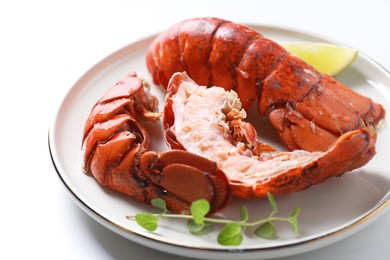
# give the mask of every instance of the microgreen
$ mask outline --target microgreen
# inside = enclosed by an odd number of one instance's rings
[[[203,222],[200,224],[194,223],[196,222],[192,219],[190,219],[187,224],[187,227],[190,233],[194,235],[202,235],[205,230],[209,227],[211,223],[207,222]]]
[[[165,200],[164,200],[161,198],[156,198],[152,200],[151,201],[151,205],[158,209],[162,210],[165,214],[167,211],[166,204]]]
[[[127,216],[127,218],[135,220],[137,224],[148,231],[155,231],[157,228],[159,219],[164,218],[187,219],[187,228],[192,235],[203,235],[209,230],[212,224],[217,224],[224,225],[219,232],[217,239],[219,244],[227,246],[237,246],[241,244],[244,238],[243,233],[247,227],[255,227],[254,233],[257,237],[265,239],[274,239],[276,236],[276,228],[274,222],[277,221],[284,221],[291,224],[293,232],[296,234],[298,233],[298,217],[300,212],[300,208],[296,207],[289,217],[277,217],[278,209],[274,196],[270,193],[268,193],[268,200],[271,206],[272,212],[266,218],[251,222],[249,222],[249,210],[245,205],[240,208],[240,221],[206,217],[210,210],[210,205],[208,201],[203,199],[195,201],[191,204],[190,209],[191,215],[173,214],[169,214],[164,200],[160,198],[152,199],[151,204],[162,212],[158,214],[143,213],[139,213],[134,216]]]
[[[241,233],[241,225],[237,222],[232,222],[225,225],[220,232],[217,239],[218,243],[222,245],[228,245],[235,246],[240,245],[243,239],[243,237]]]
[[[274,222],[269,221],[259,226],[255,231],[256,236],[260,237],[261,238],[267,239],[271,239],[275,237],[276,233],[276,229],[273,223]]]
[[[210,210],[210,205],[208,201],[203,199],[199,199],[201,200],[194,201],[191,205],[190,210],[191,214],[193,217],[194,222],[199,225],[203,223],[204,222],[204,218]]]
[[[158,222],[158,218],[156,216],[146,213],[138,213],[135,217],[135,219],[138,225],[149,231],[153,231],[157,229]]]
[[[249,212],[247,207],[246,206],[242,206],[240,209],[240,218],[241,222],[247,222],[249,218]]]

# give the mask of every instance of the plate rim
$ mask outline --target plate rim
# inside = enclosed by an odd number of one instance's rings
[[[173,243],[171,239],[149,236],[122,226],[110,220],[105,216],[86,203],[72,188],[64,177],[59,165],[59,157],[55,148],[54,133],[58,117],[65,102],[74,89],[84,80],[91,76],[92,73],[111,60],[118,60],[117,56],[126,51],[130,46],[134,48],[142,43],[151,41],[158,34],[152,34],[131,42],[105,56],[82,74],[67,91],[60,102],[55,112],[48,129],[48,147],[51,160],[57,175],[76,204],[92,218],[110,230],[132,241],[148,247],[153,247],[145,243],[148,241],[159,248],[159,251],[176,254],[170,250],[162,248],[163,244],[168,247],[187,251],[189,250],[196,251],[198,257],[202,258],[207,256],[211,253],[218,253],[222,259],[226,258],[226,253],[231,254],[236,257],[240,254],[250,255],[254,253],[271,253],[276,250],[295,248],[299,248],[321,241],[325,246],[342,239],[348,232],[355,233],[362,227],[367,225],[390,208],[390,190],[371,208],[356,218],[318,235],[313,235],[304,239],[294,240],[284,244],[261,247],[225,247],[221,248],[200,246],[191,246],[190,243],[184,244]],[[341,42],[318,34],[284,26],[264,24],[247,23],[246,25],[256,29],[263,28],[270,30],[277,30],[317,38],[323,41],[335,43],[340,45],[349,46]],[[390,71],[378,62],[363,52],[359,51],[359,56],[364,60],[374,66],[390,79]],[[278,257],[297,254],[303,252],[295,252],[296,253],[278,255]],[[329,238],[337,236],[332,242]],[[318,245],[311,250],[322,247]],[[141,243],[139,239],[146,240]],[[306,249],[304,252],[311,251]],[[273,255],[267,255],[268,258]]]

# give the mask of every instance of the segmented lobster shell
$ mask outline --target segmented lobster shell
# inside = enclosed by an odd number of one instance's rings
[[[189,213],[189,208],[192,202],[199,199],[207,199],[211,206],[210,213],[221,211],[229,202],[230,190],[226,177],[222,171],[217,168],[215,162],[182,150],[175,150],[164,152],[155,152],[149,151],[149,135],[143,124],[147,120],[157,120],[161,115],[157,110],[157,99],[150,95],[147,84],[140,79],[135,73],[130,73],[108,90],[94,106],[85,124],[82,148],[83,158],[83,168],[86,173],[91,175],[103,186],[135,198],[146,203],[151,203],[151,199],[158,198],[164,199],[169,210],[179,213]]]
[[[169,84],[164,113],[164,126],[169,136],[166,143],[175,147],[179,146],[188,151],[217,162],[217,166],[226,173],[233,196],[244,198],[266,197],[268,192],[274,195],[283,195],[302,190],[335,176],[339,176],[347,172],[361,167],[370,161],[375,153],[375,133],[368,129],[358,129],[342,135],[337,140],[329,149],[323,152],[310,152],[299,150],[268,154],[256,154],[252,148],[245,146],[240,142],[235,142],[234,133],[229,126],[233,121],[246,119],[234,119],[233,114],[241,118],[241,106],[234,93],[225,91],[221,88],[217,87],[206,88],[198,85],[194,82],[184,73],[175,73]]]
[[[353,130],[368,127],[376,127],[385,116],[385,112],[382,106],[348,88],[328,75],[321,74],[308,64],[288,52],[277,43],[261,35],[254,29],[225,20],[216,18],[196,18],[182,21],[174,25],[166,31],[161,33],[151,44],[146,57],[146,62],[155,84],[167,87],[169,80],[174,73],[185,71],[198,85],[223,87],[226,91],[232,89],[238,93],[244,109],[248,111],[254,101],[258,100],[258,109],[261,116],[266,115],[269,111],[269,119],[278,132],[283,142],[290,150],[301,149],[312,151],[325,151],[336,141],[339,136]]]

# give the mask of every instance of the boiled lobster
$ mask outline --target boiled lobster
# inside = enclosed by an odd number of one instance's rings
[[[149,86],[134,73],[129,74],[113,86],[93,107],[85,125],[82,148],[84,171],[92,176],[102,185],[147,203],[156,198],[163,198],[167,203],[167,208],[174,212],[188,213],[191,202],[200,198],[207,199],[211,205],[211,212],[217,212],[226,207],[232,194],[245,198],[263,197],[268,192],[279,195],[301,190],[333,176],[337,176],[366,164],[375,153],[376,128],[385,115],[384,107],[349,89],[329,76],[318,73],[314,68],[288,53],[279,45],[246,26],[215,18],[198,18],[178,23],[155,39],[151,45],[146,57],[147,66],[153,77],[154,83],[168,88],[163,117],[166,141],[173,150],[162,152],[148,151],[149,136],[144,123],[156,120],[162,116],[157,110],[157,99],[149,94]],[[244,121],[247,111],[256,99],[261,116],[267,115],[285,144],[292,152],[272,153],[274,148],[258,140],[257,132],[251,124]]]
[[[359,129],[348,132],[340,136],[334,144],[326,151],[309,152],[301,150],[269,154],[270,148],[266,145],[257,140],[257,134],[252,125],[244,120],[247,114],[241,108],[241,103],[235,91],[227,91],[219,87],[209,87],[199,86],[184,73],[175,73],[170,81],[164,111],[164,125],[166,129],[167,143],[177,149],[183,149],[207,158],[216,162],[218,167],[226,174],[233,195],[243,198],[265,197],[269,192],[275,195],[282,195],[302,190],[334,176],[338,176],[366,164],[375,153],[375,143],[374,132],[369,129]],[[237,134],[237,129],[246,129],[240,130]]]
[[[160,34],[151,44],[146,57],[146,62],[155,84],[167,87],[169,80],[174,73],[185,71],[198,85],[222,87],[226,90],[236,90],[244,108],[247,112],[254,101],[258,100],[257,107],[261,116],[268,114],[269,120],[277,130],[282,141],[289,150],[302,149],[309,151],[327,151],[338,139],[342,135],[347,132],[368,127],[376,127],[386,114],[382,106],[348,88],[329,76],[317,72],[314,68],[290,53],[273,41],[264,37],[256,31],[248,27],[217,18],[196,18],[179,22],[166,31]],[[376,138],[375,133],[369,137]]]
[[[150,203],[153,198],[163,198],[167,204],[167,208],[174,212],[188,213],[190,204],[200,198],[207,199],[211,205],[211,212],[219,211],[225,207],[230,197],[230,189],[224,173],[216,167],[216,163],[204,158],[182,150],[173,150],[161,153],[148,151],[149,143],[149,136],[142,123],[146,120],[157,120],[161,114],[157,112],[157,99],[150,95],[147,84],[137,77],[136,73],[131,73],[118,82],[102,96],[92,109],[85,125],[82,148],[83,160],[83,168],[86,173],[91,174],[102,185],[147,203]]]

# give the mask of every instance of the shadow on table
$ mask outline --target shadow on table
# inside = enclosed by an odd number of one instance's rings
[[[97,222],[91,218],[80,209],[80,221],[82,221],[87,230],[91,232],[93,236],[101,247],[105,249],[108,255],[110,255],[112,259],[139,259],[146,260],[167,259],[171,260],[188,259],[193,259],[191,258],[186,258],[165,253],[146,247],[137,244],[127,239],[120,236],[101,225]]]

